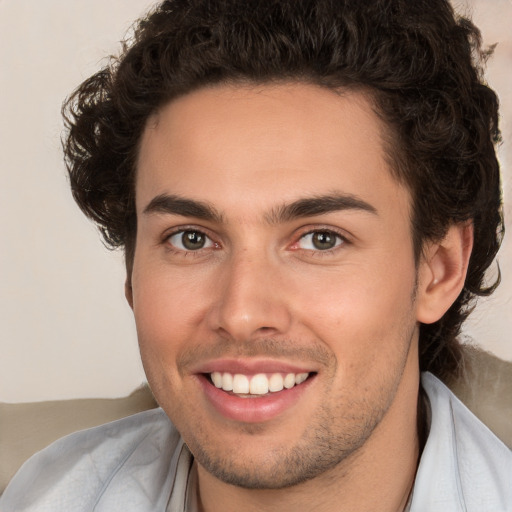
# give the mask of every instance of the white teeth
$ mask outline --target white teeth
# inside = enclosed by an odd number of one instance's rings
[[[222,386],[222,374],[219,372],[214,372],[211,374],[211,378],[214,384],[217,388],[221,388]]]
[[[242,374],[235,374],[233,377],[233,392],[237,394],[248,394],[250,390],[249,385],[249,381],[248,377]]]
[[[232,374],[228,373],[224,373],[222,376],[222,389],[225,391],[232,391],[233,389],[233,378]]]
[[[270,378],[268,387],[270,392],[276,392],[280,391],[284,388],[284,384],[282,375],[280,374],[273,374]]]
[[[212,372],[210,376],[213,383],[217,388],[221,388],[225,391],[232,391],[236,394],[245,395],[249,394],[254,395],[264,395],[270,392],[278,392],[283,390],[284,388],[289,389],[304,382],[308,377],[310,373],[300,373],[296,374],[292,373],[287,374],[283,377],[281,373],[275,373],[268,377],[263,373],[254,375],[250,378],[243,374],[236,374],[216,372]]]
[[[295,384],[295,374],[290,373],[289,375],[288,373],[284,379],[284,387],[287,389],[291,389]]]
[[[305,381],[307,378],[309,374],[307,373],[301,373],[295,375],[295,384],[298,385]]]
[[[250,381],[250,394],[254,394],[259,395],[267,394],[269,390],[269,383],[268,379],[265,374],[257,374],[252,377]]]

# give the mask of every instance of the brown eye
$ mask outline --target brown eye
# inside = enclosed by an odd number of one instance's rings
[[[168,238],[168,242],[176,248],[185,251],[196,251],[205,248],[211,247],[215,244],[203,233],[195,230],[187,230],[175,233]]]
[[[182,235],[182,243],[185,248],[189,250],[195,250],[200,249],[204,247],[206,238],[202,233],[194,231],[185,231]]]
[[[300,238],[300,249],[323,251],[332,249],[342,244],[343,238],[338,234],[332,231],[324,230],[319,230],[307,234]]]

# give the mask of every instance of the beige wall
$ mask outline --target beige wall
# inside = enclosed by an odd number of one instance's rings
[[[77,397],[121,396],[128,393],[145,379],[139,360],[131,313],[123,298],[123,269],[120,255],[106,252],[94,229],[75,207],[69,194],[60,152],[60,105],[64,97],[83,79],[97,69],[103,58],[117,49],[117,44],[133,19],[154,2],[147,0],[2,0],[0,4],[0,174],[0,323],[2,327],[0,361],[0,401],[31,401]],[[505,141],[500,152],[505,171],[506,215],[512,219],[512,86],[512,36],[510,30],[512,4],[507,0],[474,0],[475,19],[481,24],[487,43],[500,42],[489,70],[489,80],[499,91],[504,108],[503,125]],[[512,239],[510,235],[500,255],[504,285],[488,303],[480,305],[468,330],[480,344],[504,358],[512,360]]]

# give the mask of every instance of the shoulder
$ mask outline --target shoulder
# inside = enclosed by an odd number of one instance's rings
[[[25,463],[11,482],[0,500],[0,507],[3,512],[15,511],[85,511],[93,510],[104,497],[107,489],[110,497],[117,499],[120,506],[109,510],[123,510],[123,504],[132,503],[145,494],[151,502],[156,501],[166,485],[172,486],[172,482],[165,481],[165,475],[172,479],[172,463],[183,444],[178,433],[161,408],[147,411],[104,425],[66,436],[35,455]]]
[[[421,510],[446,510],[474,512],[512,510],[512,451],[500,440],[479,420],[464,405],[442,382],[429,373],[423,373],[422,384],[430,402],[431,418],[429,435],[420,462],[413,494],[413,511],[415,503],[422,504]]]

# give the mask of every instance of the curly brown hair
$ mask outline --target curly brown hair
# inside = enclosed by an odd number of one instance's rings
[[[484,274],[498,251],[503,232],[499,167],[494,148],[500,139],[497,96],[483,81],[482,67],[488,54],[482,48],[479,30],[467,19],[456,16],[447,0],[167,0],[137,23],[132,37],[124,42],[122,54],[79,86],[65,104],[63,110],[67,127],[64,149],[73,195],[80,208],[98,225],[108,247],[123,247],[130,279],[136,236],[136,224],[134,180],[138,147],[148,117],[172,99],[206,85],[225,83],[266,83],[278,81],[308,82],[332,89],[346,88],[368,90],[375,101],[375,110],[390,128],[386,148],[393,175],[410,189],[413,203],[412,231],[417,260],[424,241],[441,239],[450,225],[471,220],[474,226],[474,245],[464,289],[447,313],[436,323],[420,326],[420,367],[443,378],[456,373],[461,358],[458,334],[477,297],[490,294],[499,282],[486,283]]]

